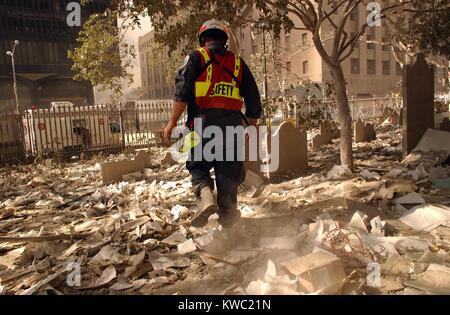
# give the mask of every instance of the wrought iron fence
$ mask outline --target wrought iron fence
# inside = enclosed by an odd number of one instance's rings
[[[93,153],[103,151],[118,151],[128,148],[139,148],[162,143],[162,130],[168,119],[173,106],[173,101],[136,101],[116,106],[108,105],[100,105],[76,107],[67,105],[56,106],[46,109],[28,108],[19,115],[12,110],[0,112],[0,164],[20,160],[29,160],[39,156],[52,156],[56,155],[67,156],[82,153]],[[185,117],[178,123],[183,124]]]
[[[0,113],[0,163],[28,160],[41,156],[50,156],[54,155],[69,156],[82,153],[93,153],[103,151],[118,151],[128,148],[140,148],[163,143],[162,133],[173,107],[173,102],[165,99],[160,101],[134,101],[116,106],[100,105],[76,107],[65,105],[61,105],[46,109],[30,108],[19,114],[12,109]],[[385,108],[401,108],[402,99],[386,98],[350,99],[350,107],[353,119],[381,117]],[[302,104],[300,110],[305,114],[309,114],[320,107],[334,120],[338,119],[336,106],[322,102],[314,104]],[[185,121],[185,116],[178,122],[181,126]]]
[[[388,108],[394,109],[399,113],[402,106],[402,98],[398,98],[384,97],[386,98],[349,99],[350,112],[353,120],[362,119],[377,118],[382,117],[385,109]],[[338,112],[336,104],[337,103],[325,101],[316,101],[314,102],[303,102],[297,110],[302,113],[302,115],[310,117],[316,113],[321,112],[323,116],[338,122]]]
[[[23,147],[20,127],[21,123],[20,115],[13,110],[6,112],[0,112],[0,162],[13,162],[24,159],[24,152]]]

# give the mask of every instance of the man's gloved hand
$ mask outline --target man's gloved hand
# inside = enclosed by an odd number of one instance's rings
[[[176,126],[177,125],[176,122],[169,121],[165,127],[164,130],[164,139],[167,144],[170,144],[171,139],[171,135],[172,131]]]

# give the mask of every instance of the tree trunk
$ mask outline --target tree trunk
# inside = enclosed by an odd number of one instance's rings
[[[342,68],[340,64],[330,68],[331,72],[334,79],[336,91],[338,111],[339,120],[340,128],[340,155],[341,165],[347,167],[352,170],[354,166],[353,162],[352,141],[352,122],[346,88],[346,83]]]

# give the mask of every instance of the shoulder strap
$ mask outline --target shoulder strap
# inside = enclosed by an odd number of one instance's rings
[[[212,62],[211,60],[209,51],[205,48],[201,47],[202,48],[197,48],[196,51],[203,57],[204,63],[195,79],[196,80],[206,69],[207,71],[207,81],[211,81],[212,73]]]
[[[213,63],[220,66],[223,70],[230,75],[233,80],[233,83],[236,83],[239,88],[242,84],[238,78],[240,70],[241,62],[240,57],[232,53],[227,51],[226,55],[230,54],[234,56],[235,62],[234,61],[235,67],[233,72],[229,68],[224,67],[218,62],[213,53],[210,53],[208,49],[202,47],[195,50],[203,57],[204,63],[195,79],[195,80],[207,69],[207,81],[210,82],[212,77],[212,65]]]

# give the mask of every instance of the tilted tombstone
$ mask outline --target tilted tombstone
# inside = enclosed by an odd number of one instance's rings
[[[283,122],[271,136],[271,141],[269,141],[269,153],[275,157],[274,150],[279,150],[278,156],[279,160],[278,167],[276,172],[291,170],[305,170],[308,166],[307,141],[307,136],[306,132],[294,127],[290,122]],[[274,145],[274,139],[278,137],[278,149]]]
[[[404,153],[409,154],[416,146],[428,128],[434,128],[434,67],[427,64],[423,54],[419,54],[415,64],[406,66],[403,73],[403,107],[402,111],[403,141],[403,149]]]
[[[312,140],[312,147],[314,150],[319,148],[319,147],[323,145],[332,144],[332,139],[338,138],[340,134],[340,133],[339,129],[334,126],[332,122],[331,122],[327,120],[321,123],[319,128],[320,130],[320,134],[316,135]]]
[[[354,135],[355,141],[356,143],[361,142],[371,141],[377,138],[376,137],[375,131],[373,125],[369,123],[365,123],[360,119],[358,119],[354,124]]]

